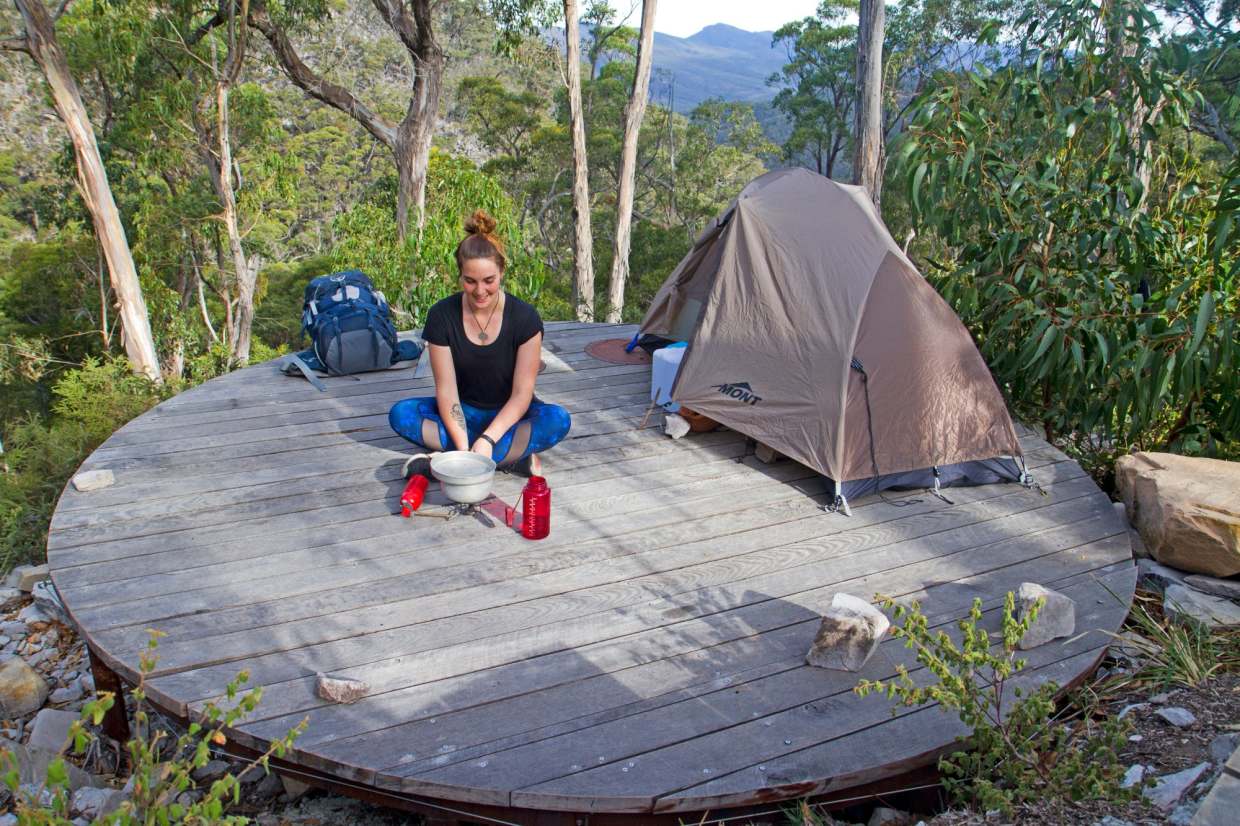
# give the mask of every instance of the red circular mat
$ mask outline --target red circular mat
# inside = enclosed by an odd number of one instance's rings
[[[599,360],[615,364],[648,364],[652,362],[651,356],[639,347],[630,352],[625,352],[625,348],[631,339],[618,338],[595,341],[587,345],[585,349],[588,355]]]

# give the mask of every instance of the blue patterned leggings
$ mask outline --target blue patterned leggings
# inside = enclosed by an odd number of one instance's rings
[[[500,465],[510,465],[534,453],[541,453],[563,440],[570,430],[572,420],[567,410],[561,406],[545,403],[535,399],[531,403],[524,416],[497,440],[491,457]],[[439,412],[435,397],[417,397],[396,402],[389,412],[389,422],[395,432],[412,443],[435,451],[455,449]],[[462,402],[461,407],[465,417],[468,440],[471,446],[493,420],[498,411],[473,407]]]

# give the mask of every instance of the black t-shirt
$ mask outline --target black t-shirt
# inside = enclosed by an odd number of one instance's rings
[[[464,403],[480,408],[497,409],[503,406],[511,396],[518,348],[535,335],[544,332],[543,322],[533,306],[505,292],[501,327],[497,336],[485,345],[476,344],[469,340],[462,319],[463,294],[458,292],[436,303],[428,312],[422,336],[427,343],[449,347],[453,360],[459,396]]]

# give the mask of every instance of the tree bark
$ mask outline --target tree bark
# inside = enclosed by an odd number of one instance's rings
[[[590,322],[594,321],[594,278],[592,256],[593,245],[588,180],[588,161],[581,92],[581,74],[579,12],[577,0],[564,0],[566,43],[566,82],[568,86],[574,179],[572,197],[572,209],[575,229],[574,252],[573,306],[577,321]]]
[[[631,237],[631,225],[634,200],[637,146],[640,128],[646,108],[652,63],[653,29],[657,0],[643,0],[643,8],[636,67],[632,90],[625,108],[624,131],[619,173],[616,226],[607,318],[608,323],[620,323],[622,316],[625,287],[629,272],[629,256]]]
[[[57,113],[68,131],[74,150],[78,176],[78,188],[85,203],[107,263],[121,318],[123,347],[134,371],[160,383],[161,377],[146,305],[124,228],[112,194],[90,119],[64,55],[56,39],[53,21],[40,0],[14,0],[23,19],[28,52],[41,70],[50,88]]]
[[[885,12],[883,0],[860,0],[857,54],[857,95],[856,148],[854,164],[854,182],[867,190],[876,209],[880,208],[885,152],[885,145],[882,128],[882,52],[885,29]]]
[[[445,58],[434,34],[430,0],[371,0],[383,19],[395,32],[408,53],[414,68],[409,105],[400,124],[393,125],[367,106],[348,90],[321,78],[301,60],[285,31],[272,20],[261,1],[251,3],[250,22],[269,42],[277,60],[290,80],[310,96],[349,115],[392,152],[398,175],[397,225],[402,238],[408,234],[410,207],[416,210],[418,228],[424,220],[426,174],[442,88]]]

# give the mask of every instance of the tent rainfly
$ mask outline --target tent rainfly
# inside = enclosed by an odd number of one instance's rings
[[[896,245],[862,188],[842,185],[802,168],[767,173],[748,184],[733,204],[708,227],[657,292],[639,334],[689,343],[671,392],[672,399],[817,470],[834,482],[835,505],[848,514],[848,498],[886,489],[1028,481],[1017,436],[999,390],[962,322]]]

